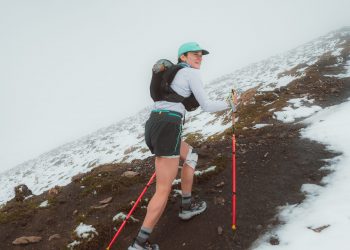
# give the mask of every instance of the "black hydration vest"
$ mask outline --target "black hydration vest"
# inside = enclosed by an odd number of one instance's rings
[[[164,59],[160,59],[162,60],[157,61],[152,70],[152,77],[150,87],[150,93],[153,101],[165,101],[178,103],[182,103],[187,111],[193,111],[199,107],[199,104],[195,97],[193,93],[188,97],[184,97],[178,94],[171,88],[171,84],[175,77],[175,76],[180,69],[185,67],[179,64],[175,65],[171,61]]]

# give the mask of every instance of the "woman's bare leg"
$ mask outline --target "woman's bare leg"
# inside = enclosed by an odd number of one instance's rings
[[[185,163],[184,162],[183,167],[181,173],[181,185],[182,193],[185,194],[190,194],[192,191],[193,181],[194,171],[196,171]],[[181,160],[185,161],[190,148],[189,144],[185,143],[187,142],[182,141],[181,144],[180,150],[180,154]]]
[[[149,203],[147,209],[147,213],[143,223],[142,227],[150,228],[154,228],[156,224],[161,216],[166,206],[169,194],[170,194],[173,182],[176,177],[178,169],[179,162],[179,158],[170,158],[156,157],[155,163],[156,173],[156,191]]]

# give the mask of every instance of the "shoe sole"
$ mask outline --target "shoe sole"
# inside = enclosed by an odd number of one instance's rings
[[[179,215],[178,215],[181,220],[189,220],[194,217],[202,213],[206,210],[207,206],[204,206],[206,207],[202,210],[200,210],[196,212],[189,214],[183,214],[183,215],[179,213]]]
[[[139,248],[136,248],[132,246],[129,246],[127,250],[139,250]],[[154,249],[159,250],[159,246],[158,246]]]

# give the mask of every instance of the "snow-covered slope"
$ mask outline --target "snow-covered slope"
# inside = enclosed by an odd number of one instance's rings
[[[13,187],[24,182],[36,195],[56,185],[65,185],[69,183],[72,177],[80,172],[87,172],[96,165],[114,162],[129,162],[135,159],[143,159],[151,155],[145,145],[143,136],[144,124],[149,114],[151,106],[141,111],[136,115],[121,121],[106,128],[97,131],[76,141],[72,142],[46,153],[35,159],[26,162],[0,175],[0,204],[14,197]],[[258,85],[260,90],[265,91],[284,86],[293,80],[302,77],[307,66],[314,64],[324,53],[329,52],[335,56],[339,56],[346,39],[350,38],[350,27],[326,35],[288,52],[251,65],[219,78],[205,86],[210,99],[221,99],[225,98],[230,89],[234,88],[241,92]],[[218,118],[215,114],[205,113],[199,110],[186,114],[187,123],[184,128],[184,135],[194,132],[201,134],[205,138],[221,132],[230,127],[230,123],[225,124],[223,118]],[[342,57],[339,57],[339,63],[342,63]]]
[[[330,151],[341,152],[341,155],[331,159],[324,159],[325,163],[324,169],[328,169],[334,171],[329,175],[322,179],[321,185],[312,184],[306,183],[302,185],[301,190],[306,195],[306,199],[300,204],[288,204],[279,208],[280,212],[277,216],[282,225],[265,234],[257,240],[253,249],[260,250],[265,250],[274,249],[283,250],[306,249],[311,250],[334,249],[350,249],[350,239],[348,236],[348,229],[350,225],[350,200],[349,196],[350,186],[349,177],[350,179],[350,135],[348,131],[350,124],[349,112],[350,108],[350,97],[347,101],[339,105],[328,107],[304,121],[310,126],[302,130],[302,137],[310,139],[325,144]],[[269,239],[272,237],[279,240],[279,245],[274,245],[270,244]],[[350,77],[350,70],[347,70],[347,77]],[[342,78],[343,74],[336,77]]]

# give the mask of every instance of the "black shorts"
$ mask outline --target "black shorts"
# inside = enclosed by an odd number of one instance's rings
[[[157,156],[179,156],[180,154],[181,137],[182,131],[182,114],[174,111],[164,110],[153,110],[149,118],[146,123],[145,128],[145,141],[151,152]]]

